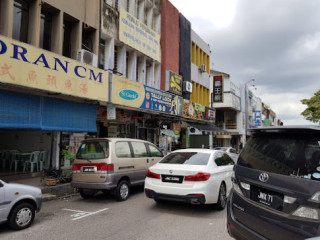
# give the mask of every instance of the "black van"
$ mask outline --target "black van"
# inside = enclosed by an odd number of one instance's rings
[[[279,127],[261,128],[252,130],[252,135],[242,151],[234,168],[233,187],[228,200],[228,208],[227,226],[230,236],[240,240],[245,239],[251,240],[260,239],[276,239],[287,240],[303,239],[320,236],[320,126],[283,126]]]

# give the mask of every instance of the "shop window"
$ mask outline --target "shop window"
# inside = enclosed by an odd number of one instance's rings
[[[131,157],[131,153],[129,145],[129,142],[117,142],[115,146],[116,146],[116,156],[120,158],[129,158]]]
[[[92,36],[94,31],[95,30],[91,28],[84,24],[82,35],[82,48],[88,51],[93,52],[93,40]]]
[[[72,23],[65,20],[64,19],[63,26],[64,33],[63,44],[63,56],[71,58],[71,39]]]
[[[50,51],[51,49],[51,38],[52,22],[52,18],[51,14],[43,10],[41,11],[40,30],[40,48]]]
[[[147,153],[146,147],[144,143],[136,142],[131,142],[134,152],[134,156],[137,158],[138,157],[147,157],[148,154]]]
[[[13,29],[13,33],[12,38],[23,42],[27,42],[28,40],[28,32],[29,12],[29,4],[26,2],[22,0],[15,0],[14,3],[14,10]]]
[[[100,38],[99,49],[99,67],[100,69],[104,69],[105,55],[105,40],[101,39]]]

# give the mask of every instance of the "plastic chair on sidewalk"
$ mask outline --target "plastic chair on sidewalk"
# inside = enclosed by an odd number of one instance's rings
[[[24,166],[23,171],[24,173],[30,164],[30,170],[32,173],[34,169],[34,165],[36,165],[37,169],[38,172],[39,170],[39,159],[40,151],[35,151],[31,153],[29,160],[25,161],[24,164]]]
[[[17,153],[19,153],[19,151],[17,150],[11,150],[9,151],[10,153],[10,171],[11,171],[13,167],[13,163],[15,166],[15,171],[17,171],[18,163],[23,161],[17,158]]]
[[[47,165],[47,151],[42,151],[40,152],[39,161],[40,167],[40,171],[43,171],[43,167]]]

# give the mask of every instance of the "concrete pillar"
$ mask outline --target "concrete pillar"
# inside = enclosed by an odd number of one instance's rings
[[[5,1],[1,1],[0,23],[0,34],[1,34],[10,38],[12,38],[13,24],[14,0],[7,0]]]
[[[51,41],[51,51],[56,53],[62,55],[63,47],[63,12],[59,11],[58,13],[53,16],[52,21]]]
[[[108,71],[112,71],[114,67],[114,39],[112,38],[105,40],[105,55],[104,70]]]
[[[28,33],[28,43],[35,46],[35,47],[39,47],[40,41],[40,29],[41,9],[41,0],[36,0],[30,4],[29,14]]]
[[[136,76],[137,60],[137,52],[135,51],[131,51],[130,53],[129,51],[128,67],[127,65],[128,70],[128,74],[127,78],[131,80],[136,81]]]

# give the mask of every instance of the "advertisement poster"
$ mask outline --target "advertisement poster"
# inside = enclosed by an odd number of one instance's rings
[[[219,103],[223,102],[223,95],[224,87],[223,77],[222,75],[220,76],[214,76],[213,79],[213,99],[212,101],[216,103]]]
[[[186,99],[183,99],[183,117],[198,120],[214,120],[215,118],[215,111],[212,109],[200,104],[192,102]]]
[[[113,75],[113,80],[112,103],[124,105],[137,108],[159,112],[173,115],[182,116],[182,109],[183,101],[182,97],[159,90],[136,82],[134,82],[116,75]]]
[[[126,11],[122,8],[120,9],[119,26],[119,40],[128,45],[150,57],[160,62],[161,62],[160,38],[160,35],[154,31],[142,22]]]
[[[178,95],[182,95],[182,76],[175,73],[171,71],[166,71],[166,86],[165,90],[171,93]]]

